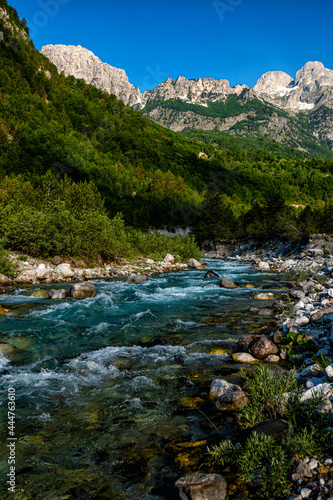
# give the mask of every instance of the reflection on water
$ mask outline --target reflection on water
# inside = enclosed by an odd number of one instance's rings
[[[173,484],[178,477],[204,467],[207,444],[233,433],[232,421],[218,414],[208,397],[210,381],[218,375],[236,381],[238,367],[231,360],[229,355],[239,337],[257,329],[272,320],[252,315],[248,310],[254,306],[253,292],[260,291],[263,285],[273,290],[280,287],[276,275],[258,275],[248,266],[209,260],[208,268],[217,270],[220,275],[236,282],[240,286],[232,291],[218,288],[219,279],[204,279],[204,271],[182,272],[156,276],[147,282],[132,286],[123,281],[95,282],[98,292],[95,298],[78,301],[69,299],[57,302],[31,297],[36,288],[16,290],[13,294],[1,297],[1,304],[12,311],[1,318],[1,338],[16,347],[10,358],[0,357],[1,385],[1,434],[5,443],[7,435],[7,391],[10,386],[16,389],[17,483],[16,498],[22,500],[85,498],[130,499],[174,499]],[[0,454],[1,498],[6,498],[7,451],[4,445]],[[220,429],[220,435],[205,415]]]

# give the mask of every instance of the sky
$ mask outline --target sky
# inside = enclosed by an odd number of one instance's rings
[[[244,84],[253,87],[260,76],[267,71],[282,70],[294,77],[297,71],[308,61],[320,61],[328,68],[333,69],[332,31],[333,0],[138,0],[8,0],[9,4],[17,9],[20,18],[26,17],[32,38],[37,50],[48,44],[80,45],[90,50],[104,62],[125,70],[131,82],[143,91],[154,88],[160,83],[170,77],[174,79],[178,77],[228,79],[231,85]]]

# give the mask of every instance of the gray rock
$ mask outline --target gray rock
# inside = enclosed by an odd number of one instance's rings
[[[220,276],[215,271],[211,270],[210,270],[205,274],[204,278],[219,278]]]
[[[195,259],[192,258],[187,261],[187,265],[189,268],[196,269],[202,269],[202,264]]]
[[[222,279],[219,285],[222,288],[232,289],[237,288],[237,285],[232,281],[225,278],[222,278]]]
[[[244,391],[238,386],[230,383],[225,380],[221,379],[216,379],[212,381],[210,392],[211,396],[217,397],[216,407],[222,411],[232,411],[238,409],[242,407],[246,404],[248,400],[246,395]]]
[[[149,281],[149,279],[147,276],[143,276],[139,275],[131,274],[127,279],[126,281],[131,284],[136,284],[141,283],[147,281]]]
[[[74,276],[74,272],[72,270],[70,265],[66,263],[65,263],[58,265],[55,271],[59,278],[64,279],[68,278],[72,278]]]
[[[216,474],[194,473],[179,479],[175,484],[179,492],[179,498],[182,500],[225,500],[227,497],[227,483],[223,476]]]
[[[321,321],[324,316],[329,314],[333,314],[333,307],[328,307],[330,308],[325,308],[315,313],[311,316],[311,322],[315,323]]]
[[[7,289],[1,286],[0,287],[0,294],[6,294],[8,292]]]
[[[303,291],[299,290],[292,290],[290,293],[290,295],[294,298],[298,299],[299,300],[305,298],[305,293]]]
[[[52,289],[48,290],[48,297],[51,299],[60,299],[58,300],[65,299],[67,296],[67,290],[63,289]]]
[[[268,356],[277,354],[279,350],[277,346],[269,339],[265,335],[261,335],[253,340],[249,345],[249,353],[257,359],[264,359]]]
[[[167,254],[164,259],[165,264],[166,263],[170,263],[173,264],[175,260],[175,259],[172,255],[168,254]]]
[[[261,316],[271,316],[273,315],[273,311],[269,309],[265,308],[263,308],[259,310],[258,314]]]
[[[97,296],[96,295],[96,287],[91,283],[79,283],[72,285],[70,289],[70,296],[74,298],[75,299],[83,299],[93,297]]]

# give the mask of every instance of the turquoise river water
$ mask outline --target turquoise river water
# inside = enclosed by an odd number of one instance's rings
[[[207,269],[214,269],[222,276],[233,280],[239,285],[236,290],[219,289],[219,279],[203,279],[205,271],[200,270],[156,275],[149,281],[134,286],[123,280],[96,281],[97,296],[93,299],[53,301],[30,296],[41,286],[16,289],[0,297],[1,305],[11,311],[0,317],[1,339],[17,347],[10,357],[0,356],[1,390],[1,434],[0,471],[1,477],[0,498],[20,500],[109,499],[144,500],[175,498],[174,481],[184,474],[206,469],[206,446],[234,433],[232,417],[219,415],[208,396],[211,381],[218,376],[237,382],[239,366],[233,363],[229,355],[239,337],[255,331],[272,320],[250,313],[249,308],[259,304],[253,297],[253,292],[275,290],[277,298],[283,291],[283,276],[256,273],[251,266],[209,259]],[[8,491],[9,456],[8,403],[8,388],[15,397],[15,494]]]

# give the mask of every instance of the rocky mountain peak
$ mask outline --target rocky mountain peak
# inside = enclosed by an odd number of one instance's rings
[[[77,78],[82,78],[88,83],[111,94],[115,94],[119,98],[126,104],[133,106],[141,103],[142,96],[140,90],[136,87],[129,83],[128,78],[124,70],[113,67],[103,62],[89,50],[80,46],[69,46],[58,44],[60,45],[48,45],[43,47],[41,51],[57,68],[59,72],[63,72],[67,76],[72,75]]]
[[[292,77],[286,73],[282,71],[269,71],[262,75],[258,80],[256,84],[253,88],[254,91],[260,93],[266,93],[275,92],[278,90],[291,85],[295,82]]]

